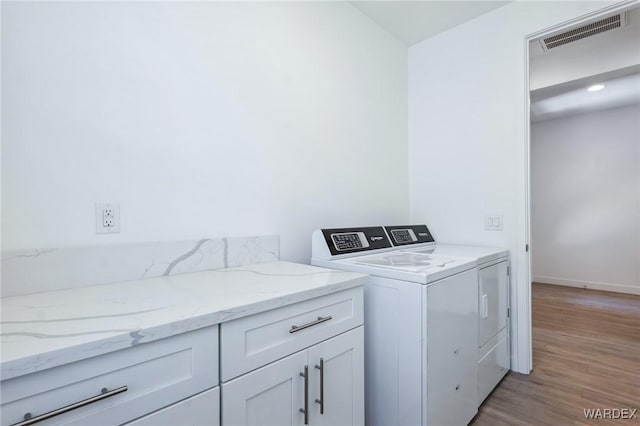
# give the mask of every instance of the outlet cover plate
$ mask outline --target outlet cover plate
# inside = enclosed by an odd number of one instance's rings
[[[118,203],[95,203],[96,232],[98,234],[112,234],[120,232],[120,209]]]

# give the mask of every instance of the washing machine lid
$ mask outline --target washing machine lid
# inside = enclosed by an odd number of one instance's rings
[[[403,252],[416,254],[451,257],[462,257],[473,258],[477,260],[478,264],[482,264],[504,258],[508,256],[508,250],[504,248],[475,246],[449,245],[438,244],[428,247],[413,247],[404,249]]]
[[[419,271],[426,271],[433,268],[440,268],[444,267],[448,264],[454,262],[454,259],[441,257],[437,258],[425,254],[407,253],[392,253],[394,252],[363,259],[356,258],[353,262],[360,264],[410,271],[414,272]]]
[[[360,256],[352,258],[334,261],[334,267],[340,264],[352,271],[367,273],[371,275],[398,279],[425,284],[430,283],[454,274],[477,267],[476,259],[435,256],[423,254],[396,252],[385,253],[367,256]]]

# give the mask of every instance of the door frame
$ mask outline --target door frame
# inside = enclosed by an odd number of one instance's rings
[[[524,266],[523,271],[518,273],[518,281],[525,280],[526,285],[524,294],[517,294],[517,333],[518,363],[529,372],[533,371],[532,338],[532,310],[531,306],[532,296],[531,292],[532,282],[531,235],[531,209],[530,160],[531,146],[530,133],[531,129],[530,108],[530,91],[529,78],[530,74],[529,53],[529,43],[533,40],[606,15],[627,10],[640,5],[640,0],[623,0],[612,5],[547,28],[528,34],[524,38],[524,79],[525,97],[523,146],[522,169],[524,177],[524,197],[520,204],[520,211],[518,215],[524,222],[524,226],[520,227],[517,238],[518,244],[516,263]],[[516,286],[516,291],[523,286]],[[530,247],[527,252],[526,247]]]

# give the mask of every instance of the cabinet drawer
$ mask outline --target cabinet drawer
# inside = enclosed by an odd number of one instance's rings
[[[363,291],[361,286],[277,309],[221,324],[221,381],[226,381],[321,341],[363,324]]]
[[[217,385],[218,379],[218,327],[214,326],[147,343],[69,364],[1,382],[2,406],[2,426],[23,421],[26,413],[31,413],[31,417],[36,417],[91,398],[103,396],[93,402],[68,411],[44,421],[40,424],[91,425],[121,424]],[[103,389],[123,391],[104,398]]]
[[[218,426],[220,423],[220,387],[214,388],[160,410],[125,425],[128,426],[173,426],[177,425],[186,426]]]

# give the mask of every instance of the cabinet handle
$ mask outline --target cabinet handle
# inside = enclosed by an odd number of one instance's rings
[[[328,321],[332,319],[332,316],[320,317],[320,316],[315,320],[310,322],[302,325],[301,326],[293,325],[289,331],[290,333],[294,333],[302,330],[322,323]]]
[[[315,402],[320,404],[320,415],[324,414],[324,362],[323,358],[320,358],[320,363],[319,365],[315,365],[315,368],[320,370],[320,397],[319,399],[315,399]]]
[[[459,383],[455,388],[456,392],[457,391],[460,389],[461,385]]]
[[[308,426],[308,414],[309,410],[308,403],[308,365],[304,365],[304,372],[299,373],[301,377],[304,377],[304,408],[299,409],[300,412],[304,414],[304,424]]]
[[[12,425],[13,426],[28,426],[51,418],[102,400],[127,391],[129,387],[125,385],[110,391],[106,388],[102,388],[101,394],[77,402],[40,415],[32,418],[31,413],[25,413],[23,421]]]

